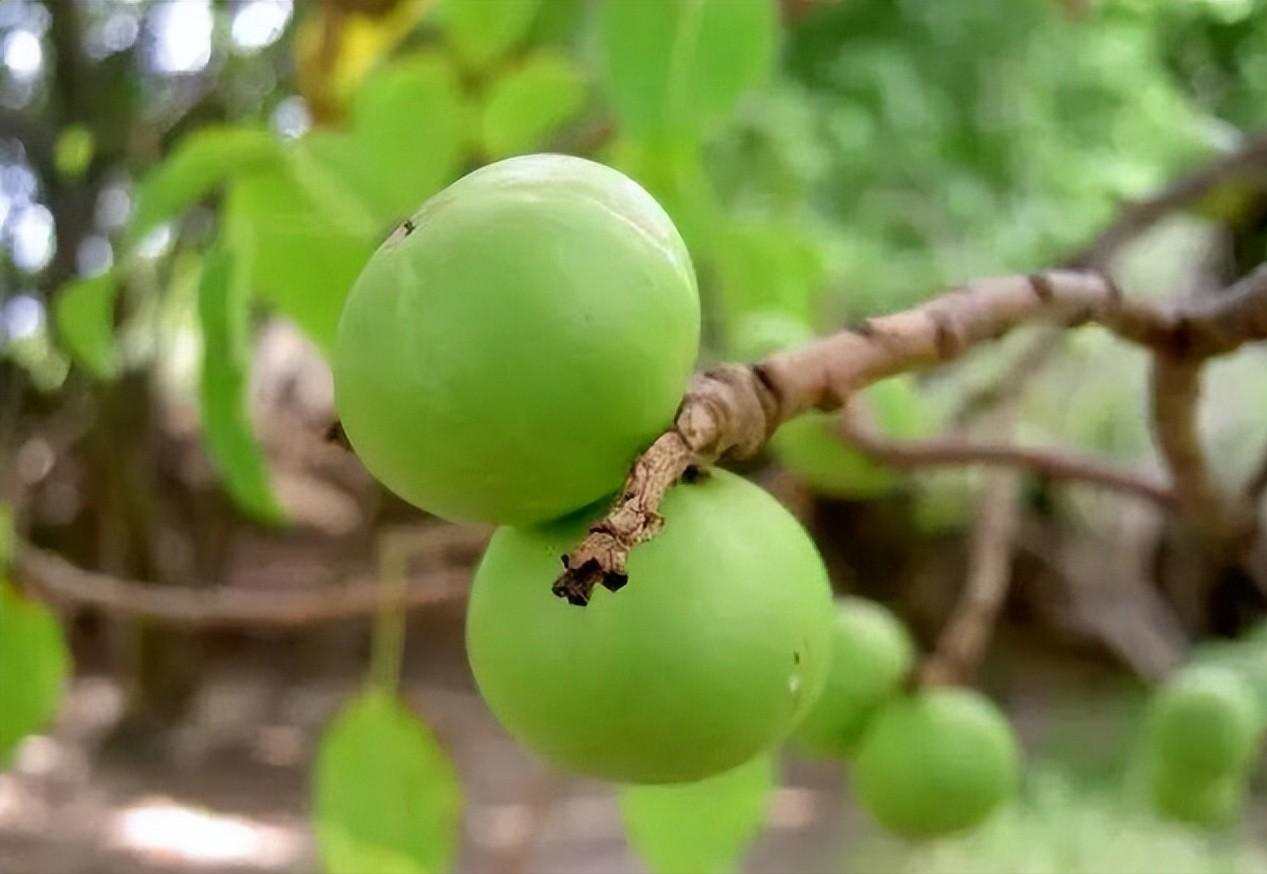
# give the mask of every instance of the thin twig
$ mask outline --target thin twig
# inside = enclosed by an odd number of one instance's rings
[[[1001,470],[987,476],[981,502],[972,532],[968,567],[964,587],[950,616],[943,627],[932,653],[924,660],[919,672],[919,684],[925,686],[954,684],[971,680],[984,656],[999,614],[1005,601],[1011,577],[1010,571],[1014,540],[1018,529],[1020,476],[1015,471]],[[1010,403],[995,414],[1004,434],[1013,431],[1014,411]]]
[[[1129,205],[1121,211],[1115,221],[1097,235],[1095,239],[1067,259],[1066,266],[1102,268],[1127,243],[1141,235],[1167,215],[1193,205],[1228,183],[1250,177],[1267,175],[1267,130],[1246,137],[1239,148],[1208,163],[1179,178],[1151,197]]]
[[[844,440],[871,459],[891,466],[912,468],[938,466],[981,465],[1027,469],[1050,478],[1083,482],[1144,499],[1165,506],[1175,505],[1175,494],[1168,486],[1146,475],[1119,468],[1098,459],[1063,450],[982,442],[953,435],[917,440],[892,440],[865,427],[851,415],[841,417],[840,434]]]
[[[453,602],[464,597],[471,577],[470,568],[450,564],[412,571],[404,587],[390,590],[373,578],[354,578],[338,584],[281,590],[242,589],[219,586],[200,588],[161,586],[82,569],[51,552],[29,544],[20,544],[13,566],[14,579],[27,589],[72,607],[93,607],[107,612],[197,629],[240,627],[295,627],[369,616],[386,607],[415,608]]]

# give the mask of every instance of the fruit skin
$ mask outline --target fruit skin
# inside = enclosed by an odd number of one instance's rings
[[[616,170],[582,159],[555,154],[511,158],[476,170],[433,197],[372,256],[347,298],[339,324],[333,359],[338,412],[352,445],[371,472],[393,491],[425,510],[448,519],[517,524],[541,522],[573,511],[618,488],[635,456],[669,425],[694,366],[700,329],[699,298],[688,253],[669,218],[650,195]]]
[[[1020,752],[1007,719],[990,700],[972,690],[941,688],[928,690],[889,703],[874,718],[864,734],[855,759],[854,784],[859,803],[887,829],[910,837],[929,838],[958,832],[980,824],[1014,792],[1018,779]]]
[[[553,596],[549,587],[560,571],[559,557],[578,542],[597,513],[581,514],[537,529],[499,528],[476,574],[468,607],[466,635],[470,664],[483,697],[500,722],[519,742],[568,770],[620,783],[663,783],[693,781],[737,766],[784,739],[822,690],[830,661],[832,602],[826,571],[812,541],[794,518],[766,492],[740,477],[718,469],[702,481],[674,486],[663,501],[664,530],[629,554],[629,583],[616,594],[597,588],[589,605],[581,609]]]
[[[1261,734],[1262,719],[1252,687],[1231,668],[1206,664],[1186,667],[1167,681],[1157,693],[1151,705],[1146,728],[1146,753],[1152,768],[1186,783],[1203,783],[1221,778],[1243,775],[1252,763]]]
[[[838,600],[830,666],[826,686],[814,706],[794,732],[793,740],[802,750],[832,757],[844,757],[853,752],[869,719],[878,707],[898,692],[914,661],[915,647],[901,621],[882,605],[867,599],[849,597]]]
[[[1206,828],[1225,825],[1232,821],[1243,807],[1247,793],[1247,779],[1235,775],[1208,780],[1186,780],[1178,776],[1155,770],[1150,776],[1148,787],[1150,800],[1156,813],[1163,818]]]

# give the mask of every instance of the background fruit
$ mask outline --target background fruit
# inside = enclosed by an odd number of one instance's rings
[[[1246,780],[1236,775],[1204,780],[1190,780],[1158,770],[1149,776],[1149,798],[1155,811],[1164,818],[1203,827],[1215,827],[1229,823],[1242,808],[1247,789]]]
[[[737,766],[784,737],[823,688],[830,659],[831,601],[825,570],[813,544],[794,518],[763,490],[735,475],[717,470],[703,481],[675,486],[664,503],[665,530],[630,554],[628,586],[616,593],[597,589],[589,606],[579,609],[551,595],[550,586],[560,569],[559,557],[577,542],[595,513],[583,514],[537,529],[502,528],[497,532],[478,571],[471,594],[467,624],[468,654],[480,691],[498,719],[519,741],[570,770],[620,782],[674,782],[695,780]]]
[[[980,824],[1013,793],[1018,780],[1019,758],[1018,744],[1004,715],[985,697],[968,689],[931,689],[886,705],[867,728],[857,752],[854,771],[856,793],[860,804],[888,829],[912,837],[933,837],[959,831]]]
[[[1261,732],[1261,717],[1253,690],[1241,676],[1231,669],[1215,665],[1196,665],[1183,669],[1158,690],[1152,705],[1146,730],[1146,749],[1149,759],[1166,772],[1188,782],[1203,781],[1243,774],[1253,758]]]
[[[794,739],[801,748],[824,755],[845,756],[853,750],[874,710],[898,691],[914,660],[914,646],[904,626],[889,610],[874,601],[851,597],[838,600],[831,661],[827,683],[822,694],[795,732]]]
[[[391,489],[430,512],[450,518],[521,524],[554,518],[583,506],[617,487],[634,457],[671,421],[695,361],[699,331],[699,301],[689,257],[669,218],[646,192],[617,171],[579,158],[537,154],[506,160],[475,171],[432,198],[374,254],[349,295],[339,325],[334,358],[338,409],[348,437],[366,466]]]

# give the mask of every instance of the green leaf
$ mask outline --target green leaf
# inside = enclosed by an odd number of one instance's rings
[[[534,150],[547,143],[559,126],[577,113],[585,105],[586,85],[583,71],[567,57],[547,52],[540,52],[527,59],[523,64],[492,83],[486,96],[481,119],[481,135],[483,147],[490,157],[498,158]]]
[[[461,792],[454,768],[428,728],[386,692],[371,688],[346,705],[325,731],[318,750],[314,780],[314,824],[319,851],[324,867],[331,874],[363,874],[370,871],[386,874],[438,874],[451,868],[456,856],[461,808]]]
[[[654,874],[721,874],[735,870],[762,827],[769,797],[774,785],[774,765],[771,756],[761,756],[728,772],[691,784],[680,785],[623,787],[620,792],[621,813],[630,845]]]
[[[775,0],[626,0],[602,4],[600,73],[618,120],[628,133],[644,141],[685,138],[702,131],[731,112],[741,94],[769,75],[774,60],[776,28]]]
[[[54,163],[59,174],[68,179],[78,179],[88,167],[95,153],[95,139],[91,130],[82,124],[74,124],[64,128],[58,135],[54,147]]]
[[[93,375],[106,380],[116,374],[119,364],[114,335],[114,308],[118,287],[115,276],[109,272],[95,276],[71,281],[60,289],[54,300],[54,321],[63,344],[77,362]]]
[[[423,200],[454,179],[461,166],[468,116],[456,70],[446,58],[434,53],[419,53],[391,64],[372,75],[359,90],[351,108],[350,141],[342,161],[335,161],[381,223],[394,226],[413,212]]]
[[[244,511],[260,521],[274,523],[283,520],[283,513],[272,490],[265,458],[251,428],[247,406],[247,397],[251,350],[250,301],[245,259],[250,253],[238,245],[233,253],[220,244],[206,255],[199,292],[199,313],[203,334],[203,356],[200,380],[200,400],[203,430],[209,455],[233,498]]]
[[[290,169],[282,168],[254,173],[235,180],[229,192],[228,206],[236,237],[251,249],[250,270],[251,285],[274,307],[297,324],[327,355],[331,350],[344,298],[378,241],[350,224],[329,206],[316,202]]]
[[[160,224],[187,209],[233,175],[267,166],[277,160],[280,153],[278,141],[269,131],[250,127],[206,126],[184,137],[172,153],[143,178],[137,189],[137,204],[128,235],[129,243],[135,243]]]
[[[443,11],[449,40],[456,54],[465,66],[476,68],[485,67],[515,45],[526,33],[532,24],[542,0],[447,0]]]
[[[56,715],[71,668],[70,655],[56,617],[43,605],[21,596],[0,576],[0,768],[6,767],[21,738],[43,727]]]
[[[727,306],[736,314],[763,309],[778,310],[808,321],[816,312],[817,297],[826,278],[825,259],[819,247],[800,230],[791,225],[771,223],[735,224],[721,232],[720,243],[715,252]]]

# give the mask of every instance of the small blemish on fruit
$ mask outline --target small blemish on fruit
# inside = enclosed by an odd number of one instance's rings
[[[404,232],[404,236],[407,236],[411,234],[416,230],[416,226],[412,219],[406,219],[403,223],[402,227]]]
[[[794,665],[800,665],[801,661],[801,657],[800,656],[799,651],[793,650],[793,661]]]

